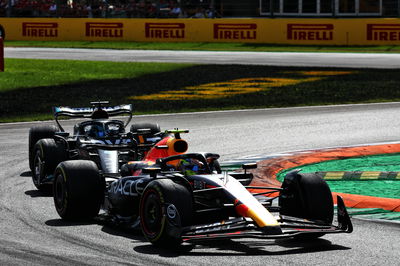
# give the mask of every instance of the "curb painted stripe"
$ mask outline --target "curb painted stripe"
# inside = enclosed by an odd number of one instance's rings
[[[327,172],[317,172],[320,176],[326,180],[339,180],[343,181],[348,180],[400,180],[400,172],[386,171],[387,172],[371,171],[331,171]]]

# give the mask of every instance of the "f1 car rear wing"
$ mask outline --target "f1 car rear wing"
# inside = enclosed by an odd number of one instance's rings
[[[62,116],[77,118],[93,118],[95,112],[102,112],[109,116],[115,116],[124,114],[128,114],[130,116],[125,124],[126,127],[129,124],[132,118],[133,108],[132,104],[121,105],[110,107],[112,106],[102,106],[100,105],[109,103],[105,101],[103,102],[90,102],[95,106],[91,107],[78,108],[64,107],[63,106],[57,107],[53,107],[53,111],[56,122],[60,129],[64,131],[58,120],[59,117]]]

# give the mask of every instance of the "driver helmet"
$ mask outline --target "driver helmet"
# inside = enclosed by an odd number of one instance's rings
[[[105,136],[104,130],[101,126],[97,125],[91,125],[89,130],[88,131],[88,136],[95,138],[100,138]]]
[[[179,162],[177,170],[182,172],[183,174],[188,175],[193,175],[198,174],[202,171],[204,167],[203,163],[196,159],[188,158],[187,159],[183,159]]]
[[[122,132],[123,132],[123,128],[120,128],[122,127],[118,124],[116,123],[110,123],[106,124],[106,130],[105,134],[108,136],[113,136],[117,135]]]

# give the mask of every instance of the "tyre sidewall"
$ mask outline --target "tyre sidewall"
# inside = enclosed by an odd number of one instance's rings
[[[46,138],[53,138],[56,132],[60,130],[54,125],[39,125],[41,126],[37,126],[30,128],[29,132],[28,145],[29,165],[31,170],[33,171],[33,163],[35,154],[34,153],[34,147],[37,142],[41,139]]]
[[[164,246],[175,246],[181,244],[181,233],[182,227],[190,224],[192,215],[193,202],[191,193],[185,186],[176,183],[168,179],[161,179],[150,182],[145,189],[140,201],[139,214],[141,218],[141,225],[143,233],[148,240],[155,245]],[[146,209],[149,205],[154,204],[158,210],[158,224],[151,226],[148,220],[148,215]]]
[[[145,209],[150,207],[149,204],[155,204],[158,212],[157,215],[159,220],[158,223],[152,226],[147,225],[148,223],[144,220],[148,218],[141,212],[141,218],[142,230],[147,239],[151,242],[155,242],[159,241],[162,236],[164,230],[166,225],[166,216],[165,199],[162,192],[160,187],[153,184],[150,188],[146,189],[143,195],[142,194],[142,199],[140,203],[140,209]]]
[[[48,138],[39,140],[35,145],[33,151],[34,157],[33,161],[32,178],[34,183],[36,187],[40,189],[42,185],[43,180],[49,175],[53,174],[55,169],[59,163],[67,159],[68,155],[63,144],[57,142],[53,139]],[[41,163],[40,171],[37,171],[39,159]]]
[[[281,214],[301,218],[320,221],[330,225],[333,220],[333,200],[331,192],[326,182],[318,175],[314,173],[293,173],[287,175],[282,185],[283,190],[279,198],[279,204],[281,208]]]
[[[94,162],[86,160],[76,160],[74,161],[66,161],[59,164],[55,171],[55,179],[53,185],[53,198],[56,209],[61,218],[74,221],[89,220],[96,216],[99,212],[102,202],[103,204],[105,185],[104,178],[99,173],[98,167]]]

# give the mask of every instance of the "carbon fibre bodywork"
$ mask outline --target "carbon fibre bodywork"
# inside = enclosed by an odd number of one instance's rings
[[[330,233],[351,233],[353,229],[352,224],[342,199],[338,196],[337,203],[337,225],[333,225],[330,216],[326,219],[316,220],[300,217],[281,214],[282,208],[275,202],[284,195],[286,189],[282,187],[276,188],[247,186],[253,177],[251,173],[217,173],[208,167],[206,154],[189,153],[159,159],[150,169],[145,169],[139,176],[131,177],[125,177],[109,183],[106,195],[106,212],[120,218],[125,217],[119,221],[134,221],[139,218],[140,210],[139,206],[143,192],[150,183],[157,180],[168,179],[186,188],[192,196],[193,211],[189,214],[182,213],[171,203],[166,201],[163,205],[164,210],[162,214],[166,221],[165,226],[167,233],[173,238],[185,242],[189,242],[220,238],[254,237],[259,238],[278,238],[304,236],[318,237]],[[201,174],[189,175],[169,168],[169,162],[189,158],[201,161],[204,166]],[[182,225],[181,216],[190,215],[192,219],[190,224]],[[288,178],[296,178],[300,176],[297,172],[289,174]],[[334,206],[325,206],[330,209]]]
[[[141,159],[142,151],[149,149],[156,141],[151,141],[145,144],[138,143],[139,138],[149,133],[145,130],[134,132],[126,131],[126,127],[132,119],[133,108],[131,104],[109,107],[103,105],[109,102],[93,102],[93,107],[82,108],[56,107],[53,108],[56,126],[41,125],[31,128],[29,134],[29,158],[33,176],[33,181],[36,187],[40,189],[53,183],[54,179],[54,170],[59,163],[70,160],[90,160],[96,163],[99,169],[104,173],[111,175],[119,175],[121,166],[130,161]],[[78,123],[74,126],[72,133],[66,132],[60,123],[59,118],[64,116],[74,118],[86,118],[86,120]],[[127,115],[125,121],[109,118],[112,116],[123,115]]]

